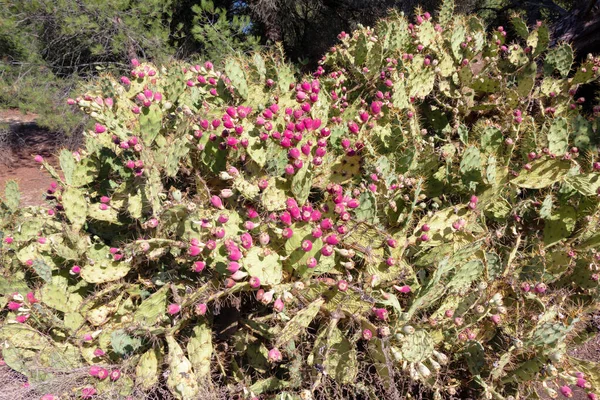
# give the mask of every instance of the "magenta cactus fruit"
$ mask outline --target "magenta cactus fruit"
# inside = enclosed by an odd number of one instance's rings
[[[382,320],[382,321],[387,320],[388,316],[388,311],[384,308],[373,308],[373,312],[377,319]]]
[[[281,298],[277,298],[274,303],[273,305],[273,309],[277,312],[282,312],[284,309],[285,305]]]
[[[200,247],[191,245],[188,249],[188,254],[193,257],[194,257],[198,256],[201,252],[202,251]]]
[[[207,310],[207,305],[204,303],[200,303],[196,305],[195,310],[196,315],[202,316],[206,314]]]
[[[249,281],[249,286],[255,289],[259,288],[261,284],[260,281],[261,280],[257,277],[251,277]]]
[[[282,360],[282,353],[276,348],[272,348],[272,349],[268,351],[268,358],[269,362],[274,363],[281,362]]]
[[[547,286],[543,283],[537,283],[534,288],[536,293],[542,294],[546,292]]]
[[[321,250],[321,254],[324,256],[331,256],[334,252],[334,248],[330,245],[325,245],[327,246],[323,246]]]
[[[569,398],[573,397],[573,393],[570,387],[566,385],[562,385],[559,390],[563,396]]]
[[[285,228],[282,232],[282,237],[286,239],[288,239],[292,237],[294,233],[292,229],[290,228]]]
[[[82,399],[91,399],[97,394],[97,390],[95,388],[91,387],[86,387],[82,389]]]
[[[215,195],[213,195],[210,199],[211,204],[216,208],[218,209],[222,209],[224,208],[223,203],[220,197]]]
[[[178,304],[174,303],[167,305],[167,313],[171,315],[174,315],[179,313],[181,309],[181,306]]]
[[[93,354],[95,355],[93,356],[100,357],[105,355],[105,353],[102,349],[98,348],[96,349],[95,349]]]
[[[303,241],[301,245],[302,248],[305,252],[309,252],[313,247],[313,243],[309,240],[307,239]]]
[[[112,381],[116,381],[121,377],[121,373],[120,370],[116,369],[110,372],[110,380]]]

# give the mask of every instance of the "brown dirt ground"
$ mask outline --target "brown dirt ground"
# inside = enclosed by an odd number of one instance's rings
[[[55,156],[62,137],[39,127],[35,123],[36,114],[22,114],[17,110],[0,110],[0,192],[2,192],[6,181],[17,180],[21,193],[21,203],[25,206],[43,204],[43,195],[52,179],[34,160],[35,155],[40,154],[53,165],[56,161]]]
[[[32,158],[39,153],[49,162],[56,166],[57,161],[55,156],[64,140],[61,136],[48,131],[37,126],[35,122],[36,114],[23,114],[17,110],[0,110],[0,192],[2,192],[5,182],[13,179],[18,181],[21,192],[21,198],[23,206],[43,204],[44,194],[52,179]],[[593,339],[572,351],[571,355],[583,359],[600,363],[600,334]],[[575,387],[573,400],[582,400],[587,399],[585,391]],[[600,331],[600,322],[597,327]]]

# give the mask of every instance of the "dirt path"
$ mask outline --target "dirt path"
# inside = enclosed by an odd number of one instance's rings
[[[33,158],[38,153],[53,164],[55,160],[54,155],[57,151],[59,144],[59,136],[37,126],[35,122],[36,114],[23,114],[16,110],[0,110],[0,192],[3,192],[5,181],[14,180],[18,182],[21,193],[21,204],[25,206],[43,204],[43,195],[51,181],[51,177],[40,168]]]

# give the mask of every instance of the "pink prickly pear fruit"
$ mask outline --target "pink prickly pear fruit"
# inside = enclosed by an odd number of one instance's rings
[[[282,233],[282,236],[286,239],[288,239],[292,237],[293,235],[293,230],[290,228],[285,228]]]
[[[592,385],[583,378],[577,378],[576,384],[578,387],[585,388],[590,388],[591,386]]]
[[[324,256],[330,256],[334,253],[334,249],[331,245],[327,245],[323,247],[322,246],[321,253]]]
[[[188,248],[188,254],[193,257],[194,257],[198,256],[201,252],[201,248],[197,246],[193,246],[193,245]]]
[[[372,310],[375,315],[377,319],[382,320],[386,320],[388,316],[388,311],[384,308],[375,308],[375,306]]]
[[[242,254],[239,249],[233,249],[228,255],[228,259],[231,261],[238,261],[242,258]]]
[[[309,240],[307,239],[303,241],[301,245],[302,248],[305,252],[309,252],[313,247],[313,243]]]
[[[211,203],[215,208],[222,209],[224,208],[223,203],[220,197],[215,195],[213,195],[210,200]]]
[[[272,348],[274,349],[269,350],[268,355],[268,360],[272,363],[274,363],[282,361],[282,355],[280,351],[276,348]]]
[[[449,309],[445,311],[445,316],[448,318],[452,318],[454,314],[454,310]]]
[[[77,275],[80,274],[81,270],[81,267],[77,265],[75,265],[70,269],[70,273],[73,275]]]
[[[239,263],[234,261],[232,261],[228,263],[227,269],[230,273],[234,273],[238,271],[241,267]]]
[[[206,314],[207,310],[207,305],[204,303],[198,303],[200,304],[196,305],[195,310],[196,314],[201,316]]]
[[[394,289],[403,294],[406,294],[411,292],[411,287],[407,285],[400,286],[396,285],[393,285]]]
[[[423,234],[420,236],[420,240],[424,242],[426,242],[430,240],[429,236],[427,234]]]
[[[573,397],[573,395],[572,391],[570,387],[566,385],[562,385],[559,390],[563,396],[569,398]]]
[[[308,268],[315,268],[317,266],[317,262],[316,258],[312,257],[307,260],[306,264]]]
[[[339,291],[344,292],[348,289],[348,282],[345,280],[341,280],[337,282],[337,287]]]
[[[92,376],[97,377],[99,373],[102,368],[99,366],[92,365],[89,370],[89,374]]]
[[[112,381],[116,381],[121,377],[121,373],[120,370],[116,369],[118,370],[112,370],[110,373],[110,380]]]
[[[260,279],[257,277],[251,277],[249,281],[250,288],[251,287],[255,289],[259,288],[261,283],[260,284]]]
[[[174,315],[180,312],[181,308],[182,307],[178,304],[174,303],[170,304],[169,304],[167,308],[167,313],[171,315]]]
[[[274,303],[273,307],[276,312],[282,312],[285,306],[284,303],[281,298],[277,298]]]
[[[338,244],[339,243],[339,239],[336,234],[330,234],[325,238],[325,242],[330,245],[334,246]]]
[[[501,316],[497,314],[495,314],[491,316],[491,320],[494,324],[498,325],[501,321]]]
[[[240,236],[242,247],[244,247],[246,249],[250,249],[253,245],[253,239],[251,235],[249,233],[245,232]]]
[[[29,315],[20,315],[15,318],[15,320],[19,323],[25,323],[29,317]]]
[[[97,391],[95,388],[91,387],[86,387],[82,389],[82,399],[91,399],[96,395]]]
[[[96,123],[95,126],[95,133],[100,134],[105,132],[106,131],[106,127],[98,123]]]
[[[95,357],[100,357],[104,355],[105,355],[105,353],[102,349],[98,348],[96,349],[95,349],[93,353]]]
[[[535,291],[540,294],[545,293],[547,286],[543,283],[539,283],[535,285]]]
[[[193,270],[193,271],[198,273],[202,272],[205,268],[206,267],[206,263],[203,261],[197,261],[194,263]]]
[[[424,224],[421,228],[421,231],[424,232],[429,232],[430,230],[430,226],[428,224]]]
[[[27,299],[30,304],[34,304],[39,302],[39,300],[35,298],[35,296],[33,292],[28,292],[26,295],[26,297]]]
[[[101,380],[103,380],[107,378],[109,374],[108,370],[101,368],[98,372],[97,378]]]
[[[44,158],[40,155],[37,155],[34,157],[34,161],[38,163],[42,163],[44,162]]]
[[[270,237],[268,233],[266,232],[262,232],[259,236],[259,243],[264,246],[270,243]]]

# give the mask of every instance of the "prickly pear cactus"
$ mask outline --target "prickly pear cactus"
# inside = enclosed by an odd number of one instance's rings
[[[60,171],[36,156],[51,177],[44,207],[20,208],[18,186],[9,181],[2,197],[0,301],[6,311],[0,315],[2,355],[8,366],[38,383],[56,378],[51,366],[91,367],[73,388],[109,397],[116,386],[120,396],[136,396],[133,386],[144,391],[168,390],[178,399],[197,399],[218,386],[226,398],[318,398],[353,388],[366,398],[413,397],[535,398],[535,391],[567,391],[576,384],[593,394],[598,380],[585,381],[594,369],[565,357],[574,338],[585,333],[587,316],[597,307],[600,253],[599,216],[600,161],[597,156],[600,105],[578,93],[581,85],[599,80],[600,59],[590,56],[577,67],[569,44],[550,45],[547,25],[529,26],[516,15],[510,26],[486,30],[479,19],[454,14],[454,1],[445,0],[436,18],[419,10],[413,20],[394,13],[373,27],[361,27],[351,34],[343,32],[311,76],[300,76],[274,52],[231,58],[223,66],[175,63],[159,67],[133,59],[131,74],[121,77],[103,76],[70,102],[96,121],[78,152],[60,152]]]

